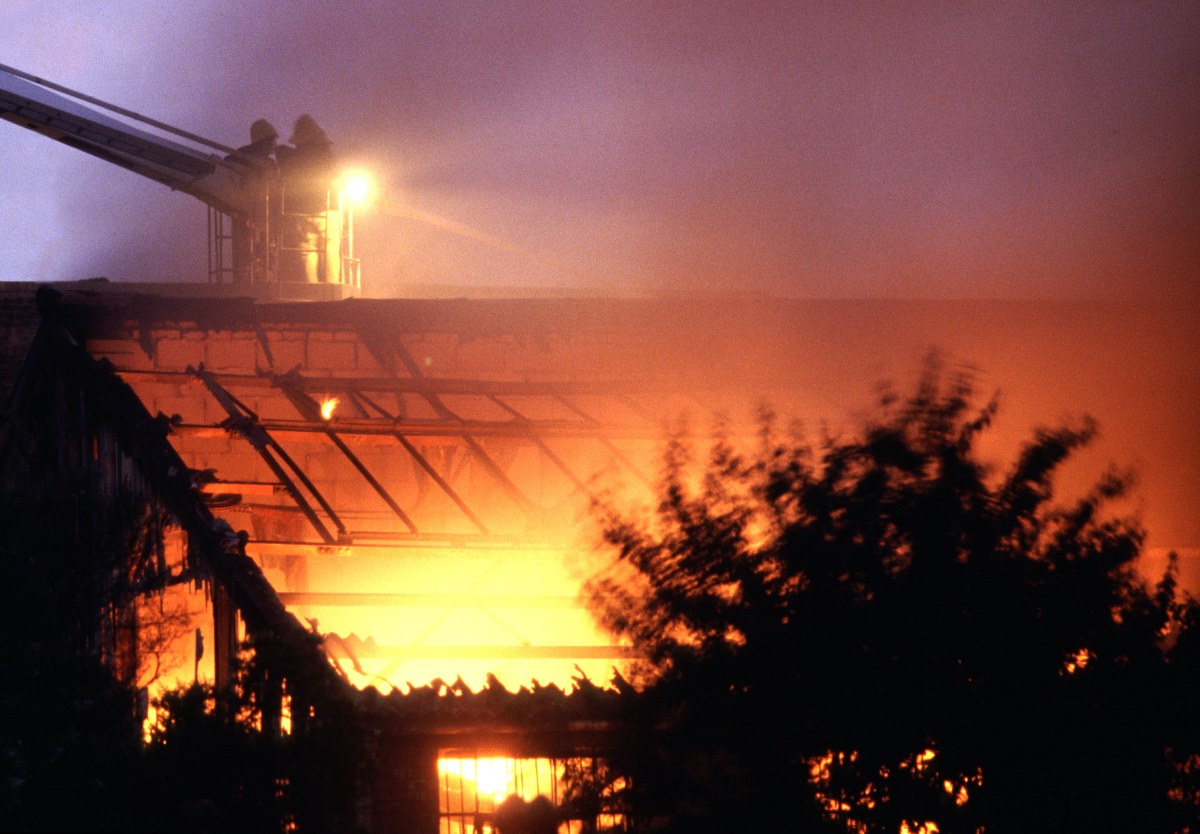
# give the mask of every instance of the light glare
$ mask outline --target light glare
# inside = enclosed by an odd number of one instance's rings
[[[367,203],[373,198],[376,189],[373,177],[366,171],[357,169],[344,172],[342,179],[342,190],[347,200],[356,205],[362,205]]]

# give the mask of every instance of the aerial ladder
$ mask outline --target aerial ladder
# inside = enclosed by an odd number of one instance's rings
[[[208,207],[208,281],[240,293],[277,298],[325,298],[355,296],[361,289],[361,264],[354,252],[354,202],[347,193],[348,184],[331,174],[322,201],[300,200],[296,189],[290,189],[270,157],[232,148],[0,64],[0,114],[1,118],[199,199]],[[175,141],[131,124],[136,122],[191,143]]]

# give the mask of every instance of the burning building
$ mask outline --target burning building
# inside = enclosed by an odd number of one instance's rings
[[[195,678],[227,687],[241,640],[265,635],[293,646],[286,655],[340,676],[341,685],[381,689],[451,680],[458,694],[480,690],[488,680],[570,689],[573,676],[603,680],[632,652],[600,634],[576,596],[589,564],[576,536],[596,491],[608,483],[646,482],[658,378],[628,374],[627,357],[599,341],[611,313],[588,325],[595,305],[541,305],[554,319],[535,326],[516,304],[380,302],[275,305],[228,299],[174,300],[147,296],[68,294],[41,292],[41,323],[16,386],[4,444],[5,503],[28,538],[59,536],[93,592],[79,617],[90,624],[85,640],[123,683],[152,695]],[[283,731],[306,710],[281,667],[270,724]],[[450,721],[457,770],[473,765],[478,740]],[[482,714],[475,717],[489,757],[513,748],[497,746],[497,728]],[[430,749],[429,779],[443,744]]]
[[[0,494],[12,535],[57,553],[78,623],[77,640],[132,690],[148,696],[197,679],[223,689],[233,682],[239,647],[249,639],[261,654],[264,731],[302,733],[320,705],[313,686],[353,693],[374,734],[376,767],[361,790],[360,825],[373,831],[483,830],[507,793],[556,800],[566,770],[596,765],[619,693],[597,686],[634,656],[598,628],[578,597],[581,584],[599,565],[589,510],[598,498],[636,499],[656,482],[658,450],[672,420],[689,411],[703,433],[713,412],[752,424],[755,407],[764,402],[823,431],[870,398],[869,382],[907,372],[933,342],[973,361],[1011,387],[1018,409],[1007,436],[1019,438],[1047,405],[1096,411],[1103,420],[1134,399],[1144,405],[1136,419],[1118,413],[1112,437],[1164,472],[1198,456],[1189,421],[1198,390],[1194,363],[1181,369],[1172,359],[1194,356],[1195,336],[1184,317],[1080,303],[1068,311],[1035,304],[554,299],[363,299],[352,247],[352,219],[337,199],[305,217],[326,235],[304,252],[277,229],[287,216],[235,151],[209,158],[81,113],[12,78],[1,78],[0,115],[193,194],[210,205],[211,272],[208,284],[143,287],[82,283],[38,290],[14,285],[10,307],[12,395],[0,445]],[[1165,546],[1198,544],[1182,491],[1152,497]],[[324,281],[292,280],[280,268],[289,254],[324,260]],[[588,824],[619,822],[593,807]]]
[[[557,795],[563,769],[596,760],[619,695],[600,686],[633,655],[598,629],[579,599],[580,584],[600,565],[589,509],[596,499],[637,500],[657,478],[657,457],[671,420],[689,411],[700,434],[717,411],[752,425],[755,405],[765,401],[821,427],[820,415],[869,401],[869,392],[850,393],[840,368],[856,379],[868,374],[842,334],[884,330],[889,343],[910,348],[943,317],[945,306],[744,302],[735,313],[720,303],[602,299],[255,301],[244,298],[173,298],[79,284],[39,291],[39,324],[13,391],[0,462],[10,523],[27,525],[25,538],[59,542],[81,584],[83,640],[128,685],[152,693],[195,679],[226,687],[242,640],[266,637],[287,648],[265,658],[274,671],[268,722],[275,732],[301,731],[311,706],[293,677],[365,694],[360,706],[376,727],[378,761],[364,818],[374,830],[468,831],[484,825],[505,792]],[[1006,349],[1000,326],[967,305],[949,305],[964,316],[957,351],[999,363]],[[1074,367],[1085,380],[1094,357],[1064,357],[1031,326],[1029,356]],[[1043,314],[1018,306],[1006,314],[1028,324]],[[1118,375],[1108,396],[1128,397],[1130,383]],[[1142,415],[1170,435],[1170,423],[1153,416],[1154,398]],[[1077,327],[1090,328],[1104,313],[1097,307]],[[1182,581],[1194,583],[1187,549]]]
[[[273,138],[259,124],[255,145],[235,150],[151,121],[162,137],[80,103],[147,120],[7,67],[0,67],[0,117],[199,198],[209,209],[209,281],[201,285],[142,286],[132,293],[97,281],[51,289],[11,293],[12,357],[23,356],[0,449],[5,518],[12,540],[46,553],[44,568],[67,584],[73,640],[152,710],[156,694],[196,681],[230,689],[243,641],[253,642],[262,732],[299,734],[320,717],[320,689],[409,694],[359,702],[378,736],[375,775],[355,787],[367,809],[357,821],[369,830],[480,830],[506,794],[558,799],[563,770],[592,761],[615,693],[595,686],[633,655],[599,630],[577,596],[593,565],[586,524],[589,506],[603,492],[648,486],[662,418],[705,391],[696,378],[716,379],[706,358],[661,329],[663,310],[632,301],[361,301],[348,180],[310,205],[297,199],[280,156],[279,168],[254,146]],[[667,316],[688,329],[696,320]]]
[[[698,321],[724,314],[712,305],[555,299],[498,301],[372,300],[284,303],[222,298],[173,298],[79,285],[38,291],[40,322],[14,388],[0,463],[12,533],[64,555],[81,590],[81,641],[149,704],[165,690],[197,680],[226,689],[233,681],[240,644],[253,640],[270,674],[263,721],[270,732],[300,732],[315,706],[298,680],[379,692],[361,703],[379,733],[377,782],[365,787],[373,830],[476,830],[509,792],[558,799],[563,770],[597,758],[618,694],[602,685],[634,655],[599,629],[580,599],[581,584],[597,567],[591,506],[605,497],[646,495],[669,417],[727,406],[751,417],[745,358],[709,356],[687,334]],[[762,323],[749,316],[734,330]]]

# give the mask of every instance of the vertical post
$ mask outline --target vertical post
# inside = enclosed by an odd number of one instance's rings
[[[208,273],[209,283],[221,283],[220,271],[221,267],[219,260],[219,231],[217,227],[216,209],[210,206],[207,213],[208,221],[208,243],[207,247],[208,259]]]
[[[278,672],[269,670],[260,683],[261,689],[259,693],[262,721],[262,729],[264,734],[272,738],[278,738],[282,736],[282,714],[283,698],[282,681]]]
[[[342,209],[345,229],[343,242],[342,275],[342,282],[353,286],[357,288],[361,286],[358,272],[355,265],[354,252],[354,214],[352,201],[346,201],[340,192],[339,197],[339,205]]]
[[[326,209],[323,216],[323,233],[320,244],[323,267],[321,280],[325,283],[340,284],[343,280],[341,269],[342,265],[342,194],[338,191],[336,204],[332,201],[330,191],[326,190]]]
[[[214,663],[215,685],[218,690],[228,690],[233,682],[234,666],[237,654],[237,610],[228,593],[222,585],[214,583],[213,588],[214,646]]]
[[[196,627],[194,635],[194,683],[199,684],[199,663],[203,656],[204,652],[203,632],[201,627]]]
[[[112,660],[114,677],[121,683],[131,687],[136,687],[139,652],[138,637],[138,624],[136,600],[134,599],[122,604],[114,602],[110,618],[112,625]]]
[[[272,194],[272,183],[278,193],[278,177],[276,173],[265,189],[263,204],[262,227],[259,239],[261,249],[258,253],[259,267],[251,280],[256,283],[271,284],[278,284],[279,244],[279,224],[272,222],[272,214],[276,209]]]

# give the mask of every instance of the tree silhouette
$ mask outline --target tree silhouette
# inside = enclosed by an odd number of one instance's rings
[[[100,596],[79,588],[92,578],[73,549],[51,534],[56,528],[48,522],[46,535],[25,541],[17,524],[4,525],[12,508],[0,506],[0,528],[7,532],[0,544],[0,633],[0,785],[0,831],[354,831],[357,799],[371,765],[353,689],[342,685],[318,654],[265,634],[246,643],[227,693],[200,685],[164,693],[149,743],[143,743],[136,691],[87,647],[91,610],[84,604]],[[295,716],[292,734],[277,733],[279,672],[290,669],[285,694],[310,708],[305,716]],[[180,621],[169,608],[169,617],[151,633],[150,651],[161,650]]]
[[[238,658],[233,685],[224,692],[199,684],[165,693],[158,703],[157,721],[143,755],[143,818],[152,823],[151,830],[182,831],[355,831],[356,804],[371,766],[365,732],[352,689],[335,685],[327,669],[304,669],[309,656],[266,634],[247,639]],[[313,713],[303,718],[294,714],[291,732],[280,733],[271,714],[279,707],[268,684],[280,666],[294,670],[285,687],[292,696],[301,694]]]
[[[588,584],[587,596],[604,624],[645,651],[641,681],[652,681],[630,716],[632,729],[612,755],[617,768],[630,775],[633,818],[641,829],[716,831],[785,824],[793,830],[897,831],[1032,831],[1181,830],[1196,811],[1196,723],[1186,716],[1181,684],[1196,670],[1196,604],[1177,595],[1172,570],[1151,588],[1133,570],[1144,536],[1137,524],[1107,511],[1128,486],[1128,478],[1110,471],[1086,495],[1065,506],[1053,500],[1054,473],[1097,431],[1091,421],[1037,432],[1005,471],[982,462],[978,442],[997,412],[994,400],[979,408],[970,371],[947,375],[934,360],[910,398],[884,394],[878,415],[853,436],[809,444],[796,432],[781,440],[774,417],[764,413],[760,449],[747,458],[719,433],[701,475],[694,479],[691,446],[679,436],[669,442],[658,505],[647,519],[610,506],[600,508],[605,538],[619,556],[614,567]]]

